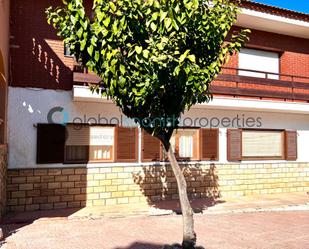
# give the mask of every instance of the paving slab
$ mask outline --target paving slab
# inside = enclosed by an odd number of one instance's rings
[[[181,241],[182,219],[180,215],[171,215],[167,216],[144,216],[117,218],[83,219],[49,218],[39,219],[30,224],[16,227],[12,224],[4,226],[9,233],[2,245],[1,249],[159,249],[164,245]],[[293,211],[291,212],[273,212],[226,214],[207,214],[195,216],[195,226],[198,237],[198,244],[204,246],[205,249],[243,249],[247,248],[258,249],[309,249],[309,211]]]
[[[0,243],[1,249],[110,249],[159,249],[165,244],[170,244],[181,241],[182,220],[180,215],[176,215],[180,210],[179,202],[175,201],[156,202],[150,207],[145,205],[129,206],[124,205],[115,209],[115,207],[97,207],[78,209],[70,209],[16,213],[11,213],[0,223],[0,227],[3,231],[5,240]],[[198,243],[208,249],[232,249],[236,248],[277,249],[309,249],[309,195],[305,193],[283,194],[243,197],[231,199],[211,199],[193,200],[192,205],[196,212],[195,219],[196,231],[198,235]]]

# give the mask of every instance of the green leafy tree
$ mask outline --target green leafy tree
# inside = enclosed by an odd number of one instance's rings
[[[127,117],[135,119],[143,129],[160,140],[164,146],[178,184],[178,189],[183,218],[183,248],[194,248],[196,237],[194,230],[193,212],[188,199],[186,181],[176,159],[170,144],[170,139],[174,130],[178,128],[179,119],[184,112],[197,103],[209,102],[212,98],[210,90],[210,84],[220,72],[221,68],[227,61],[228,57],[239,50],[247,39],[248,30],[243,30],[232,35],[227,43],[226,39],[232,26],[236,21],[239,8],[240,0],[109,0],[94,0],[92,18],[86,15],[82,0],[63,0],[64,5],[60,7],[47,9],[48,22],[53,24],[59,34],[70,47],[71,52],[79,62],[101,77],[102,81],[92,90],[110,98],[121,110]]]

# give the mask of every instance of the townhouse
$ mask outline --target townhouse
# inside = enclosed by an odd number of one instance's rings
[[[152,205],[161,200],[177,199],[177,185],[159,141],[142,131],[130,120],[123,116],[115,105],[110,101],[90,92],[87,84],[99,82],[98,77],[76,63],[69,50],[47,23],[44,11],[50,5],[59,5],[62,1],[12,0],[10,8],[10,44],[7,115],[7,129],[8,155],[7,186],[7,209],[12,211],[38,210],[101,205]],[[181,127],[173,134],[172,143],[188,182],[188,191],[191,198],[223,197],[288,192],[303,192],[309,189],[309,15],[252,2],[242,4],[242,12],[234,29],[244,27],[252,29],[250,40],[239,54],[234,55],[211,86],[215,98],[212,102],[196,106],[184,114],[181,120]],[[92,1],[84,1],[90,14]]]

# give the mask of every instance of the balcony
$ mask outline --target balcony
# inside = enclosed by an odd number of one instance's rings
[[[211,89],[214,94],[251,97],[262,98],[272,98],[284,100],[292,100],[309,101],[309,77],[293,75],[271,73],[260,71],[224,67],[222,72],[212,84]],[[254,77],[250,76],[243,76],[246,74],[259,75]]]
[[[239,97],[249,97],[265,99],[271,98],[286,101],[302,101],[309,102],[309,77],[293,75],[271,73],[260,71],[236,68],[224,67],[221,73],[211,85],[211,92],[216,95]],[[80,85],[97,84],[101,79],[93,73],[89,73],[85,70],[80,70],[73,73],[73,79],[74,85]],[[254,75],[252,76],[245,76],[247,75]]]

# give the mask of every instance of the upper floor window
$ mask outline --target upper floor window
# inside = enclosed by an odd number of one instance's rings
[[[279,53],[253,49],[244,48],[240,50],[239,57],[239,69],[245,69],[247,70],[240,70],[238,75],[273,79],[279,79]],[[255,72],[253,71],[262,71],[260,72]]]
[[[70,46],[68,44],[64,44],[64,56],[71,57],[73,57],[72,53],[71,55]]]

